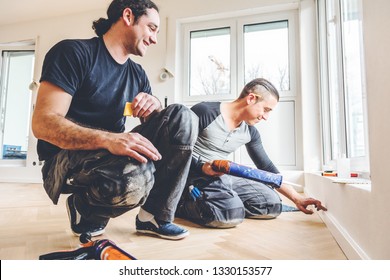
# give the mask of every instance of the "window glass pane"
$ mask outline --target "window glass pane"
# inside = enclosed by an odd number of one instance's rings
[[[289,54],[288,27],[288,20],[284,21],[272,22],[258,24],[244,25],[244,53],[245,83],[246,83],[255,78],[262,77],[271,81],[280,91],[290,91]]]
[[[230,27],[222,28],[196,31],[192,31],[190,35],[190,96],[209,95],[225,95],[230,94]]]
[[[352,159],[351,163],[358,169],[368,170],[366,121],[365,102],[364,58],[362,34],[362,0],[318,0],[320,42],[321,48],[321,80],[323,120],[324,150],[325,164],[330,164],[329,160],[334,160],[345,154]]]
[[[2,132],[0,142],[1,159],[25,159],[28,145],[28,139],[30,124],[30,117],[31,95],[29,88],[32,78],[34,58],[34,51],[5,51],[2,53],[1,94],[1,104],[0,111],[1,115],[0,124]]]
[[[340,98],[342,94],[342,90],[340,86],[342,80],[341,76],[338,57],[342,54],[338,54],[339,45],[336,21],[336,9],[334,5],[334,1],[328,1],[326,6],[327,28],[328,68],[328,78],[329,100],[330,133],[331,141],[331,149],[332,159],[340,158],[343,152],[340,150],[341,144],[341,133],[342,129],[341,125]]]
[[[346,121],[348,153],[349,157],[354,157],[365,156],[364,128],[363,115],[363,106],[362,59],[362,39],[361,32],[362,32],[360,8],[361,4],[361,0],[342,0],[342,32],[343,36],[344,72],[345,79],[344,83],[346,108]]]

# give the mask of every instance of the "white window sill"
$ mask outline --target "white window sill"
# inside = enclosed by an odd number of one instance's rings
[[[337,184],[341,186],[352,186],[357,188],[366,190],[370,191],[371,189],[371,180],[364,178],[356,177],[358,178],[343,178],[323,176],[322,177],[321,173],[312,173],[322,178],[328,182],[333,182],[331,183]]]
[[[0,167],[25,167],[26,165],[26,160],[22,159],[7,159],[5,160],[0,160]]]

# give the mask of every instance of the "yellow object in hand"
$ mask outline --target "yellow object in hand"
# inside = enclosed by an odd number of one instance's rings
[[[131,105],[132,103],[130,102],[126,102],[123,115],[126,116],[132,116],[133,112],[132,111]]]

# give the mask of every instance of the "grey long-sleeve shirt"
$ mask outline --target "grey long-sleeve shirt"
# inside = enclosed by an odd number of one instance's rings
[[[240,126],[233,130],[228,129],[222,116],[220,108],[222,102],[202,102],[193,106],[191,109],[199,118],[199,134],[194,148],[193,155],[192,168],[201,168],[202,162],[220,159],[228,159],[229,155],[243,145],[245,145],[249,155],[257,168],[274,173],[279,173],[279,171],[270,159],[264,149],[259,132],[255,127],[242,122]]]

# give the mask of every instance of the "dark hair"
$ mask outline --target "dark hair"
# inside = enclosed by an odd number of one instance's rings
[[[272,83],[267,80],[263,78],[256,78],[246,84],[241,93],[238,99],[246,97],[250,92],[257,94],[261,96],[263,96],[264,89],[275,97],[278,102],[279,100],[279,95],[278,91]]]
[[[147,14],[147,9],[155,9],[158,13],[159,10],[156,4],[150,0],[113,0],[109,6],[107,10],[107,14],[108,18],[101,18],[93,22],[93,26],[92,27],[96,34],[100,37],[106,33],[110,28],[113,23],[117,22],[122,15],[124,9],[129,8],[131,9],[134,16],[134,23],[136,23],[140,17]]]

